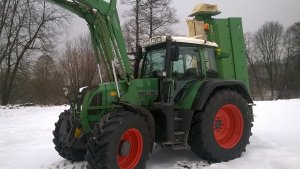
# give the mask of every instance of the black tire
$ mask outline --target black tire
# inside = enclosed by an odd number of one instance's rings
[[[67,143],[63,141],[62,137],[67,137],[68,133],[69,135],[70,128],[70,124],[69,119],[70,113],[69,111],[65,111],[60,114],[59,119],[55,124],[55,129],[53,132],[54,137],[53,142],[55,144],[55,148],[59,155],[64,158],[71,161],[83,161],[85,160],[86,150],[73,148],[68,146],[67,147]],[[60,133],[60,130],[63,124],[66,124],[67,126],[67,132],[63,133]]]
[[[128,165],[131,164],[135,165],[135,167],[129,167],[129,168],[142,169],[146,168],[146,163],[150,150],[150,133],[145,118],[139,114],[126,111],[120,111],[118,112],[110,113],[105,116],[100,120],[99,124],[95,126],[93,133],[94,137],[89,140],[88,149],[86,157],[87,163],[88,161],[87,169],[119,169],[128,168]],[[133,129],[139,131],[140,135],[142,138],[142,152],[134,154],[142,154],[135,159],[140,159],[134,164],[128,161],[127,167],[120,167],[118,161],[118,157],[120,157],[120,147],[121,139],[124,135],[123,134]],[[131,156],[133,149],[128,147],[127,153],[128,157]],[[138,145],[133,143],[132,145]]]
[[[246,101],[242,96],[235,92],[230,90],[219,90],[209,99],[203,112],[196,112],[193,118],[191,126],[189,135],[188,142],[191,147],[191,150],[201,158],[210,162],[217,162],[228,161],[240,157],[242,153],[246,151],[246,147],[249,143],[249,139],[252,134],[251,133],[253,118],[252,108],[248,105]],[[222,127],[225,128],[224,122],[216,120],[217,116],[216,117],[217,113],[222,113],[221,110],[223,111],[227,106],[231,106],[235,109],[231,112],[229,108],[229,114],[240,114],[236,116],[241,118],[233,118],[234,120],[239,121],[243,120],[243,122],[239,122],[235,124],[239,124],[243,127],[236,127],[233,131],[240,131],[239,134],[227,134],[230,133],[235,133],[233,132],[227,132],[226,137],[222,137],[224,138],[219,140],[220,131],[222,131]],[[233,127],[228,131],[232,131],[234,127]],[[225,139],[226,138],[225,142],[221,142]]]

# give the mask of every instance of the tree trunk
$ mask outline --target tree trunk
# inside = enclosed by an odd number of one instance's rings
[[[152,38],[153,36],[153,2],[154,1],[150,0],[150,25],[149,23],[150,27],[149,38]]]
[[[1,95],[1,105],[7,105],[9,100],[9,99],[6,95],[4,91]]]
[[[135,19],[136,23],[136,50],[138,48],[139,40],[139,35],[140,31],[138,30],[140,30],[139,19],[139,0],[136,0],[136,9],[135,13],[136,17]]]

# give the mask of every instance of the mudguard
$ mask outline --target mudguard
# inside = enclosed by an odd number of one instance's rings
[[[193,102],[192,109],[195,110],[203,110],[204,107],[209,98],[215,91],[223,89],[230,89],[235,91],[242,95],[247,101],[247,102],[251,104],[253,103],[253,101],[245,85],[242,81],[234,80],[225,80],[213,79],[209,79],[211,80],[204,81],[202,85],[199,88]]]

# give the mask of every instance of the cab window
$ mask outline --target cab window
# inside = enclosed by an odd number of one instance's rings
[[[208,71],[216,71],[217,73],[217,68],[215,54],[214,49],[210,48],[205,48],[204,50],[204,54],[206,69]]]
[[[178,61],[174,61],[172,64],[172,77],[178,80],[184,80],[188,79],[195,78],[199,75],[199,49],[198,47],[188,46],[180,46],[179,51],[179,57]]]
[[[163,72],[164,68],[165,58],[166,53],[166,49],[164,48],[159,48],[161,49],[152,50],[147,53],[145,58],[144,61],[144,66],[143,77],[145,78],[154,76],[152,74],[157,71]]]

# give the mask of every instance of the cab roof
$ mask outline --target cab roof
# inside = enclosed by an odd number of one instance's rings
[[[200,39],[199,39],[196,37],[172,37],[172,41],[174,42],[185,43],[201,45],[214,47],[218,47],[218,45],[214,42],[210,42],[206,40]],[[148,40],[143,43],[143,46],[144,48],[152,46],[158,44],[166,42],[166,36],[158,36],[160,37],[155,37]]]

